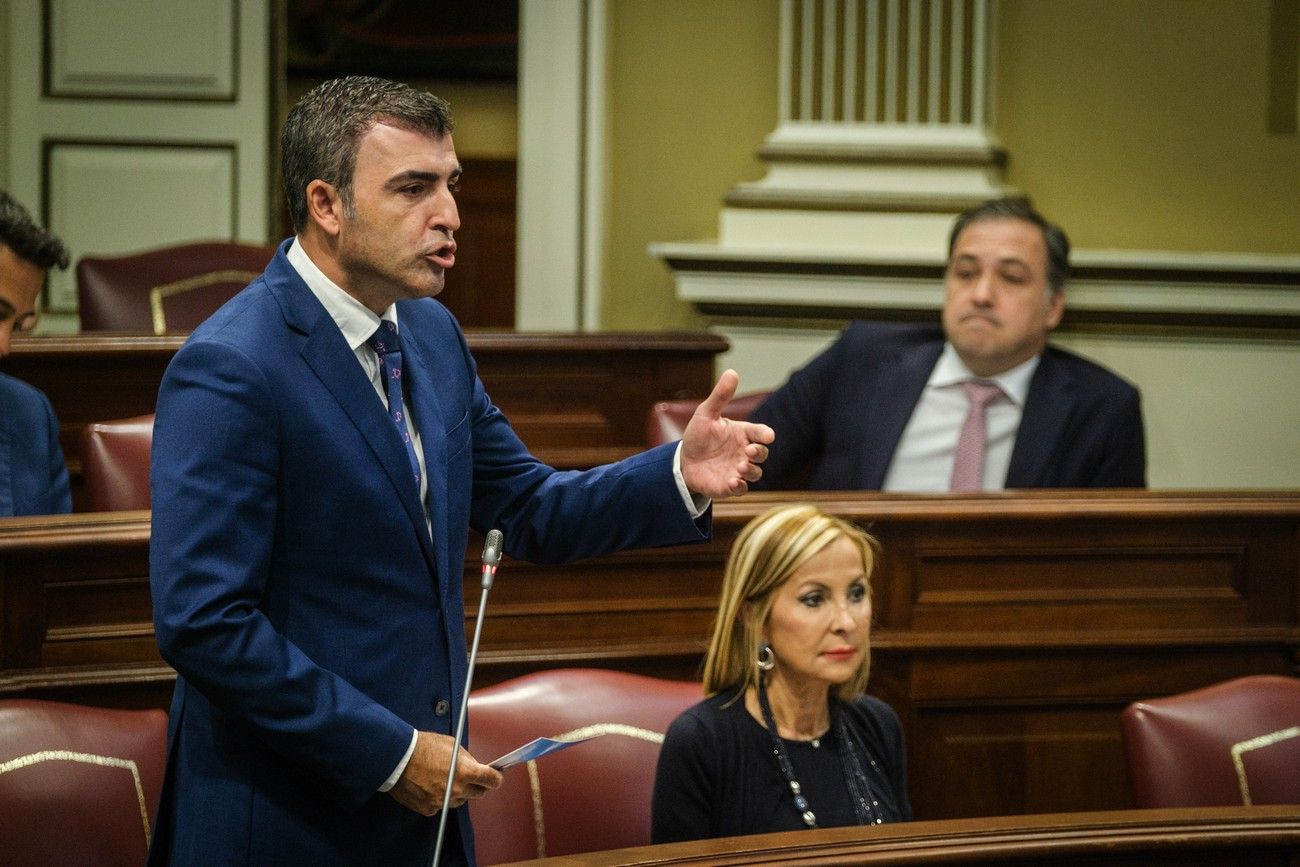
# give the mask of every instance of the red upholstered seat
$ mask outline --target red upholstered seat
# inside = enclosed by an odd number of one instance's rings
[[[611,671],[590,669],[562,669],[531,674],[473,692],[469,703],[470,749],[476,758],[486,763],[537,737],[601,731],[603,736],[533,762],[507,769],[501,789],[471,803],[479,862],[488,864],[649,844],[651,794],[662,735],[671,721],[683,710],[704,698],[701,685]]]
[[[701,400],[687,399],[657,401],[647,413],[645,443],[648,448],[679,440]],[[762,390],[735,396],[723,409],[723,417],[743,420],[767,398],[771,391]]]
[[[113,511],[151,508],[150,479],[150,461],[154,414],[89,424],[83,429],[81,449],[83,474],[90,511]]]
[[[1136,806],[1145,808],[1277,804],[1300,804],[1300,678],[1261,675],[1240,678],[1193,691],[1131,704],[1122,714],[1121,721]]]
[[[0,699],[0,862],[8,867],[60,865],[139,865],[144,863],[162,784],[167,722],[163,710],[114,710],[45,701]]]
[[[167,247],[129,255],[82,258],[75,266],[82,331],[123,331],[161,334],[190,331],[261,273],[275,253],[275,247],[226,242],[198,242]]]

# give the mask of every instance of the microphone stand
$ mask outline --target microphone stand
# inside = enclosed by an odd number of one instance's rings
[[[467,713],[467,707],[482,629],[488,593],[491,588],[497,567],[501,559],[503,536],[500,530],[494,529],[487,534],[482,555],[482,568],[481,591],[477,619],[469,655],[467,674],[454,738],[439,825],[431,867],[438,867],[443,846],[450,806],[451,795]]]

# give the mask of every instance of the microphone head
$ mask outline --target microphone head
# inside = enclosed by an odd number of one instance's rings
[[[484,565],[495,566],[499,564],[502,556],[503,535],[501,531],[497,529],[492,529],[487,533],[481,559]]]

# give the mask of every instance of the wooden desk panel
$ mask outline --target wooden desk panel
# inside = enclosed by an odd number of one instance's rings
[[[540,459],[560,468],[584,468],[619,459],[643,449],[645,413],[656,400],[707,395],[713,386],[714,359],[729,346],[723,338],[707,334],[540,334],[470,331],[466,336],[483,381],[494,402],[507,414],[519,435]],[[46,392],[61,423],[61,442],[72,477],[74,501],[79,510],[84,507],[80,470],[80,433],[87,423],[153,413],[162,375],[185,336],[90,335],[16,338],[3,370]]]
[[[872,691],[896,707],[908,738],[912,805],[926,819],[1130,807],[1118,717],[1128,703],[1252,673],[1296,674],[1300,667],[1300,493],[1040,493],[1015,496],[911,497],[857,494],[808,495],[832,510],[871,525],[885,552],[873,589],[876,613]],[[145,512],[0,520],[0,693],[138,705],[164,694],[169,672],[152,646],[145,584],[149,524]],[[713,541],[700,545],[630,552],[567,566],[538,566],[506,560],[491,594],[475,683],[481,687],[529,671],[567,665],[594,665],[674,678],[695,677],[711,625],[727,549],[741,526],[783,497],[754,495],[715,507]],[[479,592],[477,556],[482,539],[471,538],[463,585],[471,617]]]
[[[536,867],[622,867],[688,865],[715,867],[764,864],[815,865],[1004,865],[1009,863],[1079,867],[1147,867],[1154,864],[1187,867],[1293,867],[1300,858],[1300,814],[1293,806],[1095,812],[917,822],[866,828],[833,828],[642,847],[549,858],[525,862]]]

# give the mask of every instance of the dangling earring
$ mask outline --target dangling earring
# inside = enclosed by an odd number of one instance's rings
[[[765,672],[771,671],[775,666],[776,663],[775,656],[770,645],[765,640],[760,646],[756,661],[757,667],[760,671]]]

